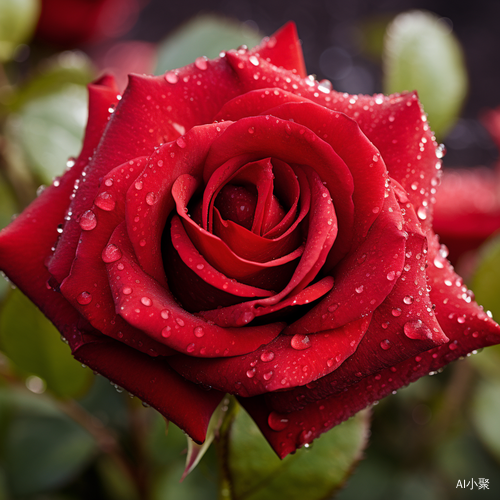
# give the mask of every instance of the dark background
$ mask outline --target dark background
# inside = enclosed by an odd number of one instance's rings
[[[318,79],[327,78],[331,80],[335,89],[352,93],[373,93],[382,91],[380,60],[367,54],[363,34],[363,26],[368,21],[378,19],[387,21],[397,13],[413,9],[427,9],[448,20],[462,46],[470,81],[469,93],[463,108],[462,117],[445,140],[448,151],[444,165],[458,166],[493,165],[499,153],[477,118],[484,110],[500,105],[500,2],[493,0],[477,0],[473,2],[459,2],[451,0],[328,0],[319,1],[303,0],[214,0],[207,2],[188,0],[179,1],[149,0],[134,28],[127,34],[127,38],[158,42],[181,24],[198,13],[215,13],[234,18],[260,30],[263,35],[270,35],[290,19],[296,22],[302,43],[308,72],[316,75]]]

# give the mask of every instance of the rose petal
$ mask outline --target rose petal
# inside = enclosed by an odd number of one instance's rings
[[[115,308],[106,270],[105,260],[112,259],[119,260],[122,256],[116,251],[107,256],[114,248],[107,243],[116,226],[124,220],[125,208],[125,195],[129,186],[145,165],[148,158],[142,157],[128,162],[116,168],[104,177],[91,210],[83,215],[80,221],[82,229],[74,261],[69,275],[62,283],[60,288],[62,293],[75,308],[100,332],[122,342],[133,343],[135,348],[150,355],[169,355],[172,351],[162,344],[156,342],[140,331],[133,328],[115,313]]]
[[[171,293],[142,270],[135,257],[126,231],[125,222],[117,227],[109,242],[119,248],[122,256],[119,262],[106,263],[117,311],[128,323],[146,333],[153,339],[177,350],[196,357],[233,356],[248,353],[269,342],[276,337],[285,325],[281,323],[274,323],[259,327],[234,328],[221,328],[206,322],[202,319],[191,314],[178,305]]]
[[[190,435],[192,439],[199,443],[204,442],[210,418],[213,412],[223,398],[225,394],[212,390],[206,390],[185,380],[173,371],[162,357],[152,358],[132,348],[108,338],[88,343],[80,347],[74,352],[74,356],[81,362],[100,373],[156,409],[169,420],[173,422]]]
[[[292,337],[281,335],[268,344],[247,355],[222,359],[222,358],[199,360],[194,361],[186,356],[174,356],[169,359],[170,365],[184,377],[190,380],[207,384],[220,390],[246,397],[253,396],[271,391],[287,389],[309,383],[333,371],[355,352],[370,323],[371,315],[334,330],[329,330],[322,333],[308,336],[299,335]]]
[[[288,22],[270,38],[265,37],[261,43],[249,51],[249,54],[258,56],[269,61],[276,66],[285,68],[285,69],[294,71],[299,75],[303,77],[307,75],[300,41],[297,34],[295,23]]]

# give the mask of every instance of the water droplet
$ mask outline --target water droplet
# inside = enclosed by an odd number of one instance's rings
[[[364,287],[365,286],[361,285],[355,289],[356,293],[360,294],[361,293],[363,292],[364,288]]]
[[[419,319],[415,320],[412,320],[405,323],[403,329],[406,336],[411,339],[420,340],[425,340],[432,339],[432,333],[430,329]]]
[[[247,377],[249,378],[253,378],[255,374],[255,368],[251,368],[253,369],[247,371],[246,374]]]
[[[89,231],[95,228],[97,224],[97,219],[95,214],[92,210],[88,210],[84,212],[80,218],[79,224],[82,230]]]
[[[297,334],[292,337],[291,341],[291,345],[293,349],[299,350],[303,350],[308,348],[311,347],[311,343],[309,338],[307,335]]]
[[[328,311],[332,313],[333,312],[337,310],[339,306],[339,304],[333,304],[328,307]]]
[[[141,181],[136,181],[134,185],[137,190],[142,190],[143,188],[143,182]]]
[[[436,157],[440,159],[444,157],[446,153],[446,148],[444,144],[440,144],[436,149]]]
[[[259,66],[259,59],[254,55],[253,55],[249,57],[249,61],[252,65],[257,66]]]
[[[176,320],[175,320],[178,325],[182,327],[186,324],[185,323],[181,318],[176,318]]]
[[[94,204],[99,208],[105,211],[112,211],[115,207],[116,203],[113,199],[111,194],[106,192],[102,192],[97,195],[97,196],[94,201]]]
[[[149,307],[152,305],[152,300],[148,297],[145,296],[141,298],[141,302],[144,306]]]
[[[269,362],[273,360],[275,356],[274,352],[270,351],[266,351],[262,353],[260,357],[261,361],[265,362]]]
[[[186,350],[188,353],[192,353],[195,349],[195,345],[196,344],[192,343],[187,346]]]
[[[151,206],[155,204],[157,200],[157,197],[155,193],[153,192],[149,192],[146,196],[146,203]]]
[[[400,308],[396,308],[392,310],[392,315],[395,317],[399,317],[401,314],[401,310]]]
[[[200,270],[204,269],[204,264],[200,264],[202,263],[198,264],[197,263],[196,268]]]
[[[288,426],[289,422],[288,418],[286,418],[286,415],[282,415],[274,411],[273,411],[269,414],[268,419],[268,424],[271,429],[275,431],[282,431]]]
[[[420,206],[417,211],[417,215],[419,219],[424,220],[426,220],[428,215],[428,208],[423,206]]]
[[[408,305],[412,304],[414,300],[412,296],[408,295],[403,298],[403,302]]]
[[[298,437],[299,445],[305,445],[309,443],[310,443],[313,433],[311,430],[307,431],[302,431]]]
[[[387,339],[384,340],[380,342],[380,346],[383,350],[387,350],[391,348],[391,344],[389,340]]]
[[[175,84],[177,83],[179,79],[177,75],[172,71],[168,71],[164,76],[165,80],[169,83],[171,84]]]
[[[186,146],[186,142],[184,138],[183,137],[179,137],[178,139],[177,137],[176,144],[181,148],[185,148]]]
[[[450,343],[448,347],[449,347],[450,350],[456,350],[458,346],[457,343],[457,341],[453,341],[455,342]]]
[[[199,338],[203,337],[205,333],[202,327],[200,326],[194,328],[194,335]]]
[[[255,128],[253,127],[249,127],[248,129],[248,133],[250,134],[254,134],[255,130]]]
[[[268,381],[269,380],[270,380],[273,374],[273,371],[270,371],[266,373],[263,376],[264,380]]]
[[[167,309],[163,309],[165,310],[162,310],[160,314],[163,319],[168,319],[170,314],[170,311]]]
[[[92,300],[92,296],[89,292],[83,291],[77,298],[77,302],[81,305],[88,305]]]
[[[390,271],[387,275],[387,279],[390,281],[393,281],[395,278],[396,273],[394,271]]]
[[[102,260],[106,263],[111,263],[121,259],[122,255],[121,251],[117,246],[113,244],[108,244],[105,248],[102,253]]]
[[[203,56],[195,59],[195,66],[199,69],[203,71],[207,69],[208,65],[207,60],[209,59],[205,56]]]
[[[169,326],[167,326],[162,329],[161,334],[164,338],[166,338],[170,337],[171,333],[171,327]]]
[[[127,286],[122,289],[122,293],[125,295],[130,295],[132,292],[132,288],[131,288]]]

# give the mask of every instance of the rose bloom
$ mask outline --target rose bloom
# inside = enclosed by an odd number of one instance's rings
[[[161,76],[132,76],[122,99],[108,76],[90,86],[90,113],[82,152],[74,164],[0,234],[0,263],[9,278],[34,301],[66,337],[75,358],[147,402],[187,432],[196,442],[203,442],[211,414],[227,392],[236,395],[281,458],[380,398],[468,353],[500,341],[500,329],[478,305],[446,259],[431,228],[433,197],[441,155],[416,94],[361,96],[332,92],[330,85],[307,76],[294,25],[290,24],[252,50],[231,50],[212,61],[201,57],[192,64]]]

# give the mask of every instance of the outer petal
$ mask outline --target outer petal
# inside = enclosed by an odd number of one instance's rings
[[[68,326],[78,322],[79,315],[60,294],[54,292],[47,282],[51,277],[45,265],[47,259],[51,254],[52,248],[58,237],[57,226],[63,223],[75,182],[86,164],[89,154],[97,145],[108,118],[108,108],[116,103],[116,92],[113,79],[109,77],[104,77],[89,86],[89,117],[82,152],[72,168],[50,186],[11,224],[0,232],[0,258],[1,268],[7,275],[44,313],[63,333]]]
[[[204,442],[209,421],[213,412],[224,396],[224,394],[214,390],[205,390],[201,387],[187,381],[170,369],[164,357],[152,358],[136,350],[114,340],[102,338],[81,346],[74,352],[74,356],[83,363],[102,374],[120,386],[125,388],[145,402],[152,406],[168,419],[172,421],[190,435],[197,443]]]

